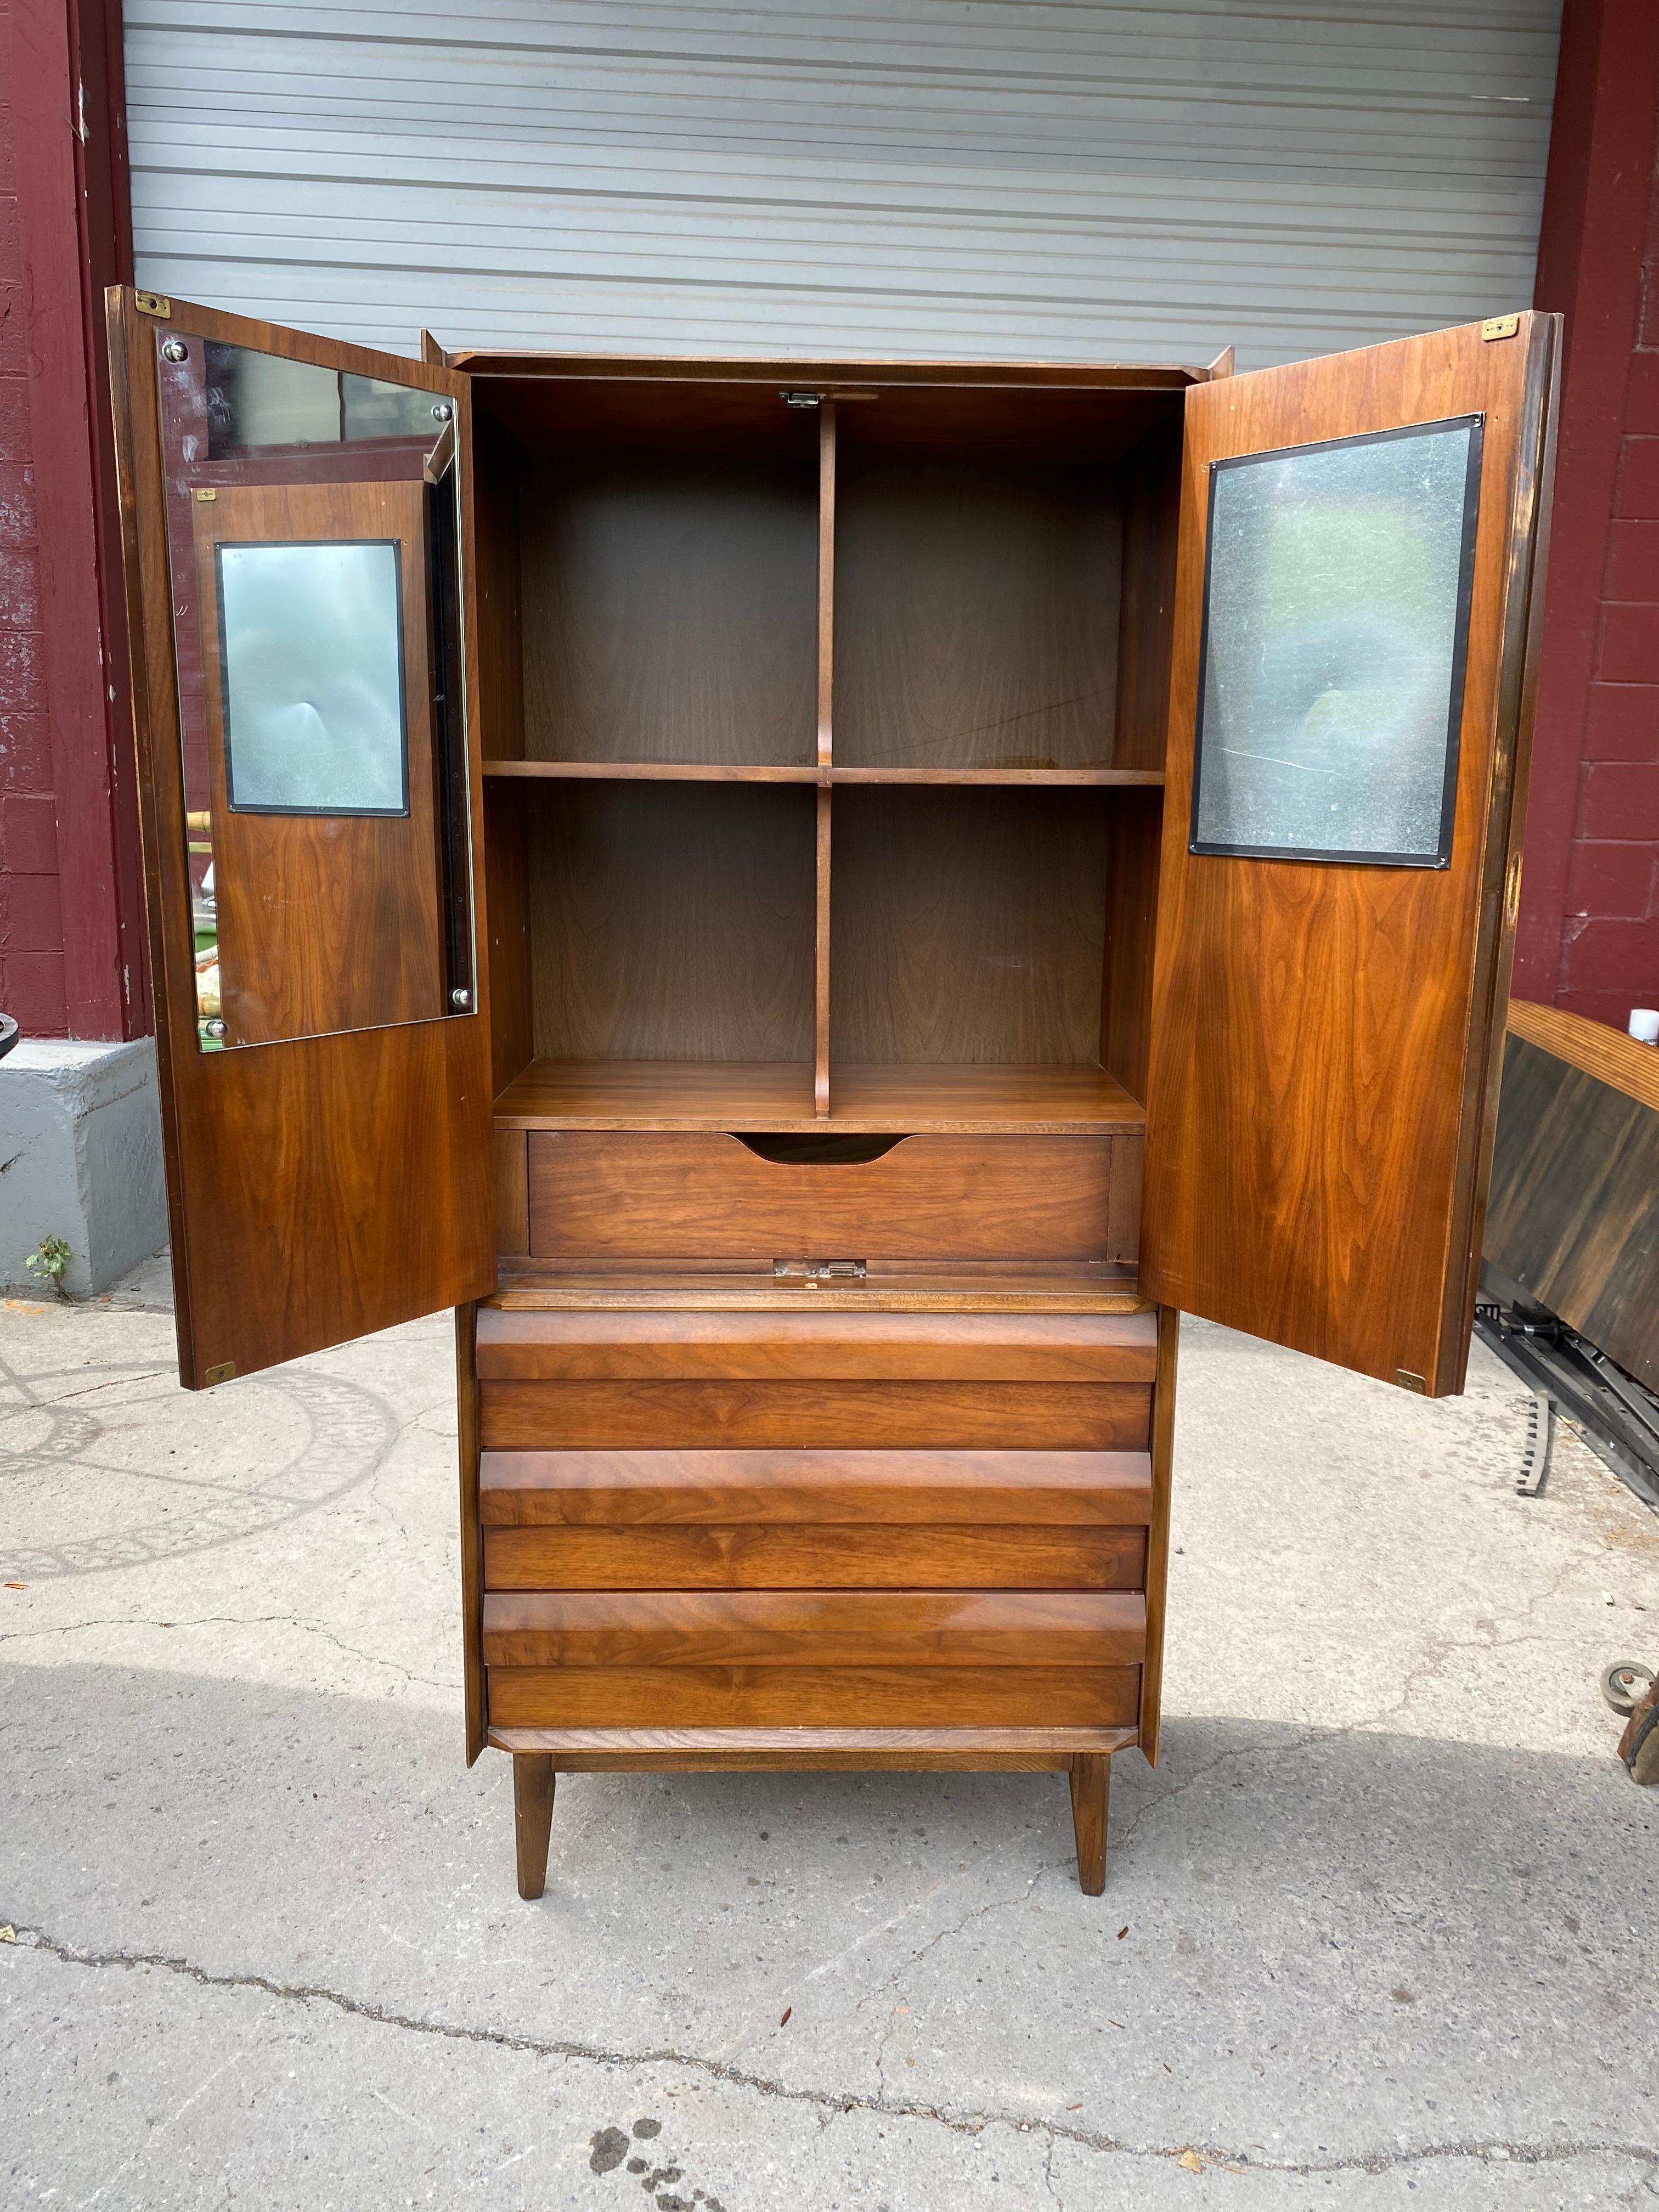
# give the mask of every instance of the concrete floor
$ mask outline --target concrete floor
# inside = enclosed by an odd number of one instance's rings
[[[745,2212],[1030,2208],[1478,2208],[1480,2212],[1659,2204],[1659,1792],[1638,1790],[1616,1764],[1598,1670],[1659,1649],[1659,1525],[1573,1437],[1559,1439],[1546,1496],[1517,1498],[1524,1397],[1478,1346],[1467,1398],[1432,1405],[1203,1325],[1183,1334],[1164,1763],[1118,1759],[1105,1898],[1076,1890],[1064,1780],[1046,1776],[580,1778],[561,1784],[547,1897],[527,1906],[514,1893],[508,1762],[461,1763],[451,1336],[437,1319],[202,1396],[176,1389],[170,1322],[139,1291],[96,1308],[0,1306],[0,1555],[1,1734],[0,2064],[0,2203],[90,2206],[625,2208]]]

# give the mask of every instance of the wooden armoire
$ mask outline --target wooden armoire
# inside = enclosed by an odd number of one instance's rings
[[[109,297],[121,513],[182,1382],[206,1387],[445,1306],[456,1310],[466,1749],[514,1756],[520,1888],[542,1892],[556,1772],[598,1769],[1018,1768],[1068,1773],[1083,1887],[1102,1887],[1110,1755],[1158,1747],[1178,1312],[1200,1314],[1431,1396],[1462,1388],[1474,1295],[1517,890],[1560,326],[1528,313],[1278,368],[628,358],[441,350],[410,361],[125,289]]]

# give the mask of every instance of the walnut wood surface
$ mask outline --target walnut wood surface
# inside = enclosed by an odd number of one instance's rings
[[[1109,812],[1118,793],[892,787],[841,789],[836,794],[835,899],[831,924],[830,1019],[835,1061],[1098,1063]]]
[[[486,1588],[492,1589],[973,1589],[1136,1590],[1143,1588],[1147,1552],[1146,1528],[962,1524],[813,1526],[740,1524],[488,1528],[484,1539]]]
[[[521,1314],[485,1308],[477,1324],[477,1372],[487,1380],[715,1376],[760,1380],[794,1376],[823,1379],[1107,1382],[1152,1380],[1157,1353],[1157,1323],[1152,1314],[1086,1319],[1010,1316],[851,1315],[818,1312],[761,1316],[664,1313],[652,1315]]]
[[[562,761],[501,757],[484,761],[484,777],[506,781],[633,781],[728,783],[750,782],[805,784],[830,788],[840,784],[999,787],[1008,786],[1116,787],[1162,787],[1162,769],[1086,768],[1069,769],[974,768],[941,769],[711,764],[684,762]]]
[[[851,1716],[870,1726],[1121,1725],[1133,1721],[1139,1671],[1133,1664],[1105,1668],[688,1667],[489,1669],[488,1686],[491,1726],[845,1726]]]
[[[1099,1895],[1103,1892],[1109,1803],[1110,1756],[1080,1753],[1073,1760],[1069,1779],[1079,1887],[1085,1895]]]
[[[811,1062],[538,1060],[503,1087],[496,1101],[496,1121],[507,1127],[714,1128],[757,1133],[814,1130]],[[1142,1130],[1144,1110],[1122,1085],[1097,1065],[874,1064],[832,1063],[831,1123],[847,1132],[917,1133],[988,1131],[1079,1135]]]
[[[652,453],[599,447],[563,452],[530,470],[522,486],[520,534],[524,607],[526,753],[531,757],[811,765],[814,762],[817,507],[813,465],[790,456]]]
[[[786,787],[550,781],[523,786],[529,844],[530,932],[536,1052],[540,1058],[806,1062],[814,1056],[814,797]]]
[[[523,1899],[533,1901],[544,1893],[556,1789],[556,1774],[552,1759],[543,1752],[515,1754],[514,1760],[514,1793],[516,1867],[519,1893]]]
[[[483,1650],[490,1667],[571,1668],[790,1667],[1083,1668],[1139,1663],[1145,1643],[1145,1601],[1139,1593],[1054,1591],[491,1592],[485,1602]]]
[[[491,1091],[498,1095],[527,1069],[534,1056],[534,1019],[529,935],[529,867],[527,828],[523,805],[514,791],[484,786],[484,847],[481,872],[486,887],[487,957],[491,1013]]]
[[[1461,1387],[1468,1341],[1470,1254],[1479,1247],[1488,1036],[1501,1021],[1516,877],[1510,866],[1514,785],[1523,778],[1530,708],[1520,675],[1533,591],[1532,532],[1541,501],[1556,324],[1522,315],[1517,338],[1486,344],[1478,325],[1214,382],[1189,393],[1149,1097],[1142,1284],[1162,1302],[1436,1395]],[[1190,855],[1188,847],[1209,461],[1475,411],[1485,415],[1483,473],[1450,866],[1441,870]]]
[[[822,1121],[830,1112],[830,983],[832,837],[832,807],[830,792],[821,789],[817,796],[814,941],[814,1053],[813,1093],[815,1117]]]
[[[1078,422],[1093,422],[1100,434],[1109,435],[1115,415],[1103,415],[1100,398],[1106,394],[1178,394],[1213,373],[1206,365],[1054,363],[1047,360],[1007,363],[883,359],[872,362],[793,357],[592,354],[461,347],[447,352],[447,362],[488,380],[582,380],[611,387],[607,398],[621,386],[680,385],[702,404],[720,387],[758,386],[766,403],[781,388],[828,391],[839,398],[854,390],[901,393],[918,385],[966,402],[1001,400],[1003,412],[1018,422],[1025,417],[1030,393],[1061,395],[1074,404],[1066,423],[1074,439]],[[747,442],[751,417],[741,416]]]
[[[481,1461],[479,1511],[489,1527],[649,1525],[653,1523],[883,1524],[1145,1525],[1154,1512],[1150,1456],[1136,1453],[818,1451],[805,1449],[779,1452],[568,1451],[485,1452]]]
[[[1180,1322],[1178,1312],[1164,1307],[1157,1312],[1158,1358],[1152,1406],[1150,1520],[1146,1569],[1146,1638],[1139,1727],[1140,1742],[1150,1765],[1156,1766],[1160,1739],[1162,1683],[1170,1553],[1174,1438]]]
[[[771,1448],[783,1447],[1100,1450],[1146,1448],[1152,1389],[1143,1384],[924,1382],[651,1381],[647,1382],[486,1382],[481,1385],[481,1437],[487,1449]]]
[[[913,1134],[870,1162],[801,1163],[764,1159],[729,1133],[534,1131],[529,1137],[530,1251],[536,1259],[566,1266],[596,1258],[748,1258],[763,1262],[809,1256],[867,1258],[872,1249],[918,1260],[1119,1260],[1131,1255],[1114,1247],[1112,1190],[1119,1140],[1110,1138]]]
[[[506,1751],[546,1750],[560,1771],[1066,1771],[1079,1751],[1112,1752],[1134,1744],[1133,1728],[999,1728],[880,1729],[853,1727],[780,1729],[657,1728],[494,1728],[489,1740]]]
[[[486,1293],[495,1281],[488,988],[475,1015],[205,1054],[197,1048],[194,964],[179,742],[179,721],[157,422],[155,325],[119,290],[109,301],[118,480],[181,1380],[194,1389],[226,1362],[241,1375]],[[167,332],[219,339],[428,389],[453,402],[465,521],[471,531],[470,394],[465,376],[175,301]],[[476,603],[470,561],[462,563],[469,700],[477,700]],[[474,841],[482,799],[476,703],[469,726]]]
[[[473,1764],[484,1746],[485,1723],[482,1647],[483,1551],[475,1348],[477,1306],[467,1303],[454,1309],[457,1389],[460,1567],[465,1747],[467,1765]]]
[[[1115,760],[1121,768],[1164,771],[1175,607],[1182,440],[1181,422],[1162,423],[1128,458],[1123,466],[1123,568],[1121,605]]]
[[[1156,929],[1163,816],[1162,792],[1122,793],[1111,808],[1109,860],[1108,916],[1103,981],[1100,1054],[1103,1065],[1132,1099],[1146,1100],[1152,1043],[1153,950]],[[1138,1238],[1139,1196],[1138,1186],[1135,1200]]]
[[[1535,1017],[1555,1010],[1512,1006],[1485,1241],[1486,1257],[1501,1272],[1650,1388],[1659,1387],[1659,1051],[1571,1015],[1540,1023]],[[1571,1062],[1541,1040],[1553,1036],[1574,1054]],[[1655,1065],[1651,1072],[1634,1056],[1645,1054]]]
[[[843,766],[1112,766],[1121,538],[1121,493],[1114,473],[1064,464],[1050,468],[990,458],[938,456],[847,446],[837,459],[835,713],[837,758]]]
[[[498,1251],[506,1255],[528,1255],[530,1247],[527,1153],[528,1138],[524,1129],[497,1127],[495,1132],[496,1210]]]
[[[212,501],[192,506],[222,1008],[232,1043],[240,1045],[441,1017],[447,1010],[447,975],[436,817],[423,482],[220,485]],[[390,539],[397,543],[401,608],[408,811],[401,816],[304,815],[231,810],[215,549],[219,544]]]
[[[623,1263],[557,1271],[534,1262],[502,1262],[502,1284],[489,1303],[506,1311],[692,1310],[708,1312],[817,1310],[827,1312],[1114,1314],[1150,1311],[1132,1270],[1104,1263],[1066,1267],[904,1263],[874,1257],[866,1279],[778,1278],[754,1263],[702,1261],[676,1266]]]

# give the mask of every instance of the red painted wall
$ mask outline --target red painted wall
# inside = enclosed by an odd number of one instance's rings
[[[1516,994],[1624,1027],[1632,1005],[1659,1005],[1659,11],[1646,0],[1566,0],[1535,299],[1537,306],[1565,311],[1567,353],[1515,984]]]
[[[31,1035],[118,1039],[149,1026],[128,726],[100,291],[131,273],[118,6],[95,0],[16,0],[0,10],[0,1005]]]

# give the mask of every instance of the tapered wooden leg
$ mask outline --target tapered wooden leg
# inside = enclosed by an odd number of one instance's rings
[[[544,1892],[556,1778],[550,1754],[516,1753],[513,1757],[515,1831],[518,1886],[520,1897],[531,1901],[540,1898]]]
[[[1087,1895],[1099,1895],[1103,1892],[1106,1844],[1109,1798],[1110,1754],[1081,1753],[1073,1756],[1069,1774],[1079,1877],[1081,1890]]]

